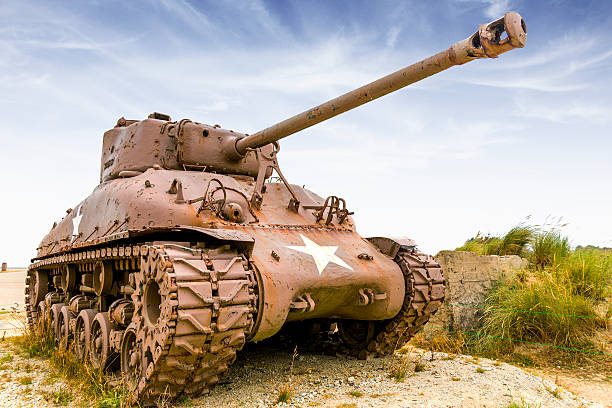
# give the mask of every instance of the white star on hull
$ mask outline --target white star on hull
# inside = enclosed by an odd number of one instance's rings
[[[321,246],[303,235],[301,233],[300,236],[305,245],[303,246],[286,246],[287,248],[307,254],[313,258],[320,276],[326,267],[331,262],[353,271],[352,267],[350,266],[335,254],[335,253],[339,246]]]

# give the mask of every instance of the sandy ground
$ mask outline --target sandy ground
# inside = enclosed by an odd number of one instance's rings
[[[22,271],[0,272],[0,311],[10,310],[14,307],[23,308],[24,302],[24,294],[26,273],[25,270]]]

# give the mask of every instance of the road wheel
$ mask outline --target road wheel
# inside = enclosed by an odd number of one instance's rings
[[[53,334],[57,344],[59,345],[60,343],[59,329],[61,318],[62,320],[61,311],[62,307],[66,305],[62,303],[56,303],[51,306],[51,326]]]
[[[110,335],[113,326],[110,320],[107,311],[96,315],[92,323],[91,327],[89,343],[89,352],[90,360],[94,368],[105,370],[118,358],[111,348]]]
[[[91,326],[97,312],[92,309],[84,309],[78,314],[74,332],[74,352],[80,360],[84,360],[88,354],[89,350],[88,348],[90,336]]]
[[[121,371],[130,385],[136,387],[142,376],[142,346],[137,341],[137,324],[131,324],[125,331],[123,335],[120,347],[120,353]]]
[[[57,336],[59,347],[63,349],[68,349],[70,343],[72,339],[72,336],[70,330],[70,322],[74,319],[74,315],[68,306],[63,306],[60,311],[60,317],[58,323],[58,329]]]

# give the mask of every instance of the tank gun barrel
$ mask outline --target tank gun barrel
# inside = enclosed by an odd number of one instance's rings
[[[524,21],[518,13],[512,12],[507,12],[504,17],[489,23],[480,25],[478,31],[469,37],[454,44],[448,49],[340,96],[258,132],[240,139],[236,140],[235,144],[227,145],[226,153],[231,157],[242,157],[250,149],[261,147],[366,103],[456,65],[460,65],[473,60],[483,58],[495,58],[499,55],[512,49],[525,47],[526,39],[526,26]]]

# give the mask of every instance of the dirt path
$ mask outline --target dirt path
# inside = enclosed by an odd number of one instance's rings
[[[586,396],[593,401],[598,402],[607,408],[612,408],[612,377],[606,377],[602,375],[578,370],[576,373],[573,372],[549,370],[536,370],[536,373],[544,378],[554,382],[565,389],[579,395]]]

